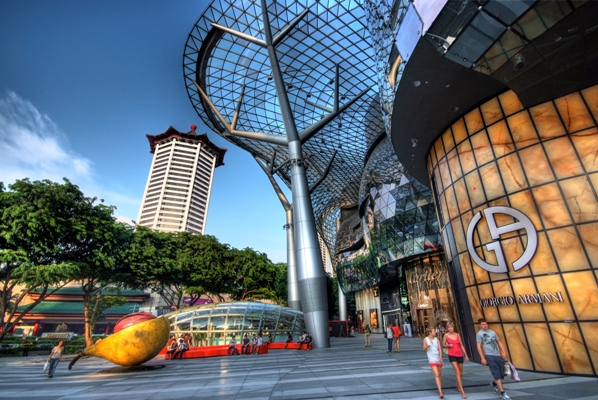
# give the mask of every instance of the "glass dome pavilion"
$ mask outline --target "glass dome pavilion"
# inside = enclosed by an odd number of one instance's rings
[[[171,333],[179,336],[188,332],[192,338],[192,347],[223,345],[227,344],[234,333],[238,341],[246,333],[250,336],[262,332],[263,335],[272,335],[274,341],[285,341],[289,332],[295,340],[305,328],[303,313],[288,308],[270,304],[255,302],[232,302],[228,303],[214,303],[187,308],[164,315],[171,322]]]

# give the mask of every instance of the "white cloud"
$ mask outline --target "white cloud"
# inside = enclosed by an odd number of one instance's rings
[[[46,179],[57,182],[62,182],[63,177],[67,177],[71,182],[78,185],[86,196],[104,198],[106,204],[118,206],[117,215],[121,209],[128,209],[139,206],[141,200],[129,198],[109,189],[101,188],[94,177],[93,162],[69,149],[69,145],[66,135],[52,120],[49,116],[40,112],[33,104],[14,93],[9,91],[0,95],[0,181],[6,186],[18,179],[28,178],[33,181]],[[130,217],[121,217],[125,220],[130,220]]]
[[[32,180],[48,179],[59,182],[67,175],[72,182],[89,182],[92,178],[92,162],[66,149],[66,137],[57,125],[47,115],[40,113],[36,107],[13,92],[9,92],[0,97],[0,155],[0,179],[7,184],[26,177]]]

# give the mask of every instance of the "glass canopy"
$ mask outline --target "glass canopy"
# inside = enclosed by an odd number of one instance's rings
[[[336,225],[335,221],[339,208],[358,205],[360,180],[368,148],[385,131],[377,91],[377,67],[374,52],[369,41],[365,12],[358,1],[304,1],[267,2],[270,21],[274,36],[307,9],[307,13],[278,45],[276,50],[298,131],[302,130],[334,111],[335,88],[338,83],[340,107],[355,98],[362,91],[371,88],[341,114],[303,145],[308,181],[311,186],[320,178],[333,156],[334,161],[327,177],[311,194],[317,228],[330,250],[334,249]],[[277,175],[290,187],[287,150],[275,145],[228,135],[218,116],[199,94],[194,82],[200,86],[225,121],[230,124],[238,111],[236,130],[274,135],[286,135],[266,49],[214,27],[214,23],[261,40],[265,40],[261,15],[263,11],[258,1],[216,0],[210,4],[193,28],[185,47],[184,58],[184,74],[188,94],[197,112],[207,125],[226,139],[265,161],[273,160]],[[337,65],[339,70],[339,83],[335,78]]]

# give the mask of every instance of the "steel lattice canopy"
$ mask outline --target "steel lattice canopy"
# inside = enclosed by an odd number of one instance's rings
[[[341,207],[354,206],[359,202],[359,184],[368,148],[384,131],[376,83],[376,65],[366,26],[365,11],[357,1],[296,1],[268,2],[269,19],[274,36],[307,9],[307,13],[277,46],[276,50],[298,131],[303,130],[334,110],[335,70],[339,66],[340,107],[368,88],[371,88],[345,111],[303,145],[309,185],[317,181],[333,156],[337,152],[329,174],[311,195],[317,227],[330,249],[334,249],[335,219]],[[274,167],[282,166],[276,174],[290,187],[290,178],[285,164],[288,160],[287,149],[276,145],[230,136],[210,106],[200,96],[194,82],[200,86],[226,122],[231,123],[244,87],[244,92],[236,124],[237,130],[265,133],[271,135],[286,135],[267,52],[262,47],[214,27],[212,22],[265,41],[260,1],[216,0],[210,4],[192,29],[185,47],[183,64],[186,88],[191,101],[198,114],[209,127],[229,141],[248,151],[257,158],[268,162],[275,156]]]

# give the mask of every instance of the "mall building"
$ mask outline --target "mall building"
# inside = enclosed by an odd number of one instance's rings
[[[543,372],[597,376],[598,366],[598,100],[598,2],[583,0],[542,0],[250,1],[243,3],[221,0],[213,2],[195,24],[185,47],[184,72],[189,97],[198,114],[211,129],[269,166],[278,179],[293,189],[294,165],[304,165],[315,226],[332,258],[342,293],[355,295],[359,317],[381,332],[388,322],[400,323],[414,336],[456,320],[472,359],[480,361],[474,344],[478,318],[485,318],[503,341],[511,361],[520,369]],[[301,160],[285,148],[290,126],[295,126],[301,140]],[[295,231],[295,244],[301,244],[303,230]]]

